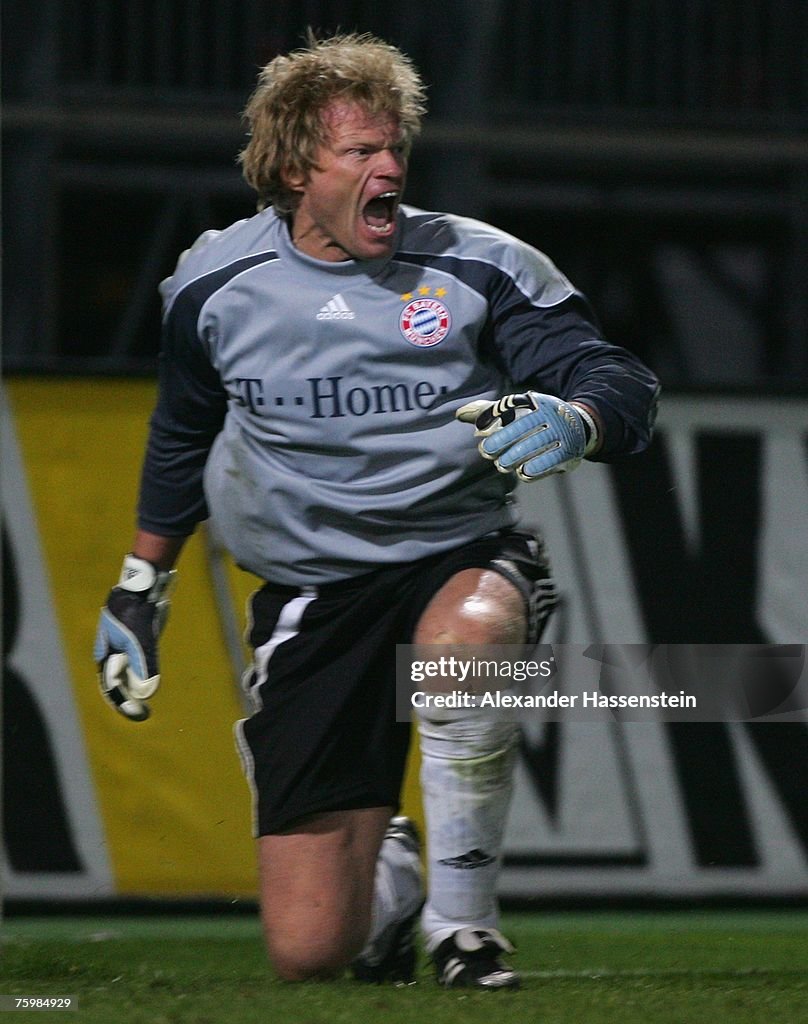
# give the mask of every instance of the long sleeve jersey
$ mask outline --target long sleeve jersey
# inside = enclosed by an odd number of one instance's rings
[[[473,399],[494,399],[522,387],[590,404],[606,426],[599,460],[640,452],[649,442],[658,387],[655,377],[632,353],[604,341],[586,300],[541,252],[502,231],[474,220],[402,206],[393,256],[374,261],[321,262],[293,247],[286,222],[269,209],[219,232],[207,232],[181,259],[173,276],[163,283],[164,316],[158,399],[151,423],[140,493],[139,526],[162,536],[184,536],[209,515],[237,563],[264,579],[296,586],[321,583],[358,575],[383,565],[431,556],[517,522],[512,479],[481,458],[470,426],[455,420],[456,409]]]

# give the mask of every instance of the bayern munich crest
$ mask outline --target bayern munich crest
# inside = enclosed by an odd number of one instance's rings
[[[447,335],[451,326],[451,316],[448,309],[441,301],[431,298],[419,298],[408,302],[401,312],[399,324],[402,333],[408,342],[418,347],[431,347],[440,343]]]

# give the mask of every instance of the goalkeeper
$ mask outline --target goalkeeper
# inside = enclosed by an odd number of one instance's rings
[[[275,59],[264,68],[246,111],[250,139],[240,157],[245,177],[258,193],[258,214],[200,238],[162,287],[163,329],[159,389],[142,472],[136,537],[101,616],[96,646],[103,696],[133,722],[145,719],[159,682],[158,643],[180,550],[199,522],[210,517],[237,563],[267,582],[252,598],[249,636],[255,657],[246,684],[253,712],[236,726],[237,745],[254,799],[262,919],[269,957],[286,980],[331,976],[348,968],[362,981],[410,981],[414,970],[413,930],[418,924],[438,982],[446,987],[513,988],[519,985],[508,940],[499,930],[496,888],[515,751],[514,725],[466,718],[419,718],[429,886],[424,902],[417,835],[398,810],[410,728],[395,717],[395,644],[535,642],[555,601],[541,538],[519,529],[513,493],[517,480],[538,481],[590,459],[607,461],[642,451],[649,442],[658,388],[653,374],[631,353],[604,341],[585,297],[536,249],[484,223],[402,205],[408,162],[424,109],[424,90],[415,68],[399,50],[369,36],[338,36]]]

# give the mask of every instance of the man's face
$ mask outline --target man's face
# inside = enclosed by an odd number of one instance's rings
[[[289,176],[286,183],[300,195],[300,202],[293,216],[292,235],[295,246],[308,255],[322,260],[339,261],[350,259],[369,260],[389,255],[392,251],[398,207],[405,184],[407,165],[407,148],[402,140],[397,119],[390,115],[371,116],[362,106],[352,102],[335,100],[324,111],[323,122],[327,132],[327,141],[317,149],[316,165],[305,178]]]

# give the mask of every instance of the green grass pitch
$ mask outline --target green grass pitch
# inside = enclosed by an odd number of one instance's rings
[[[615,1024],[808,1024],[808,911],[676,911],[664,912],[538,912],[505,914],[503,928],[519,948],[514,962],[524,974],[522,991],[493,993],[438,989],[425,963],[415,985],[403,988],[366,986],[347,980],[292,985],[275,981],[265,963],[258,922],[251,916],[234,915],[171,917],[11,917],[3,921],[0,995],[76,996],[77,1012],[49,1011],[46,1020],[56,1017],[82,1024],[230,1024],[376,1024]]]

